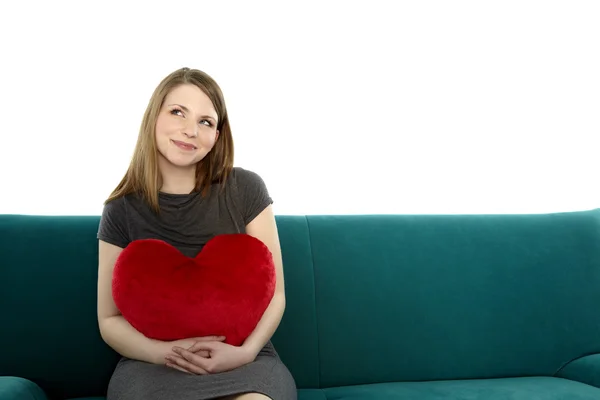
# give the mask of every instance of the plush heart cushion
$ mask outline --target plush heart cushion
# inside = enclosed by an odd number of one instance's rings
[[[133,241],[121,252],[114,267],[112,287],[114,301],[124,318],[135,328],[149,338],[168,341],[186,338],[220,335],[226,336],[226,342],[233,345],[241,345],[254,329],[264,313],[274,294],[276,277],[272,254],[263,242],[246,234],[218,235],[210,240],[195,258],[186,257],[174,247],[161,240],[149,239]]]

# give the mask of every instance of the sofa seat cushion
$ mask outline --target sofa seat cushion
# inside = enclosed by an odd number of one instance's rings
[[[430,400],[467,400],[551,400],[555,399],[584,400],[600,400],[600,389],[581,383],[560,378],[540,377],[528,377],[524,378],[515,378],[419,382],[388,383],[352,386],[325,389],[326,400],[378,400],[382,399],[391,400],[399,399]]]
[[[0,376],[0,399],[5,400],[48,400],[42,389],[38,385],[31,381],[20,377],[4,376]]]
[[[319,389],[299,389],[298,392],[298,400],[327,400],[327,399],[323,390]]]
[[[323,390],[317,389],[299,389],[298,392],[298,400],[326,400]],[[106,400],[106,397],[89,397],[85,398],[81,398],[71,399],[69,400]],[[0,400],[4,400],[1,396]]]

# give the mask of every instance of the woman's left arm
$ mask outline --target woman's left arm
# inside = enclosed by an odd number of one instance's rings
[[[188,349],[175,347],[167,365],[185,372],[199,374],[223,372],[254,361],[261,350],[269,341],[279,326],[285,307],[285,297],[282,258],[278,234],[272,207],[270,205],[246,226],[246,234],[255,237],[263,242],[271,251],[276,271],[276,284],[274,296],[254,330],[247,338],[241,346],[233,346],[219,342],[199,341]],[[201,350],[210,352],[210,358],[197,354]]]
[[[276,284],[274,296],[255,329],[243,343],[242,348],[246,349],[250,354],[252,359],[256,357],[260,351],[269,341],[277,329],[282,319],[286,304],[284,284],[283,265],[281,250],[277,228],[272,206],[270,205],[248,224],[246,228],[246,233],[260,240],[268,247],[272,254],[276,272]]]

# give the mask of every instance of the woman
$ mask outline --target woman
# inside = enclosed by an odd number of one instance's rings
[[[221,90],[212,78],[201,71],[183,68],[167,76],[154,91],[144,115],[134,155],[125,176],[105,203],[99,228],[98,322],[103,340],[122,356],[113,374],[108,389],[108,400],[135,400],[268,399],[279,400],[296,399],[296,386],[291,374],[281,361],[270,340],[281,320],[285,306],[281,251],[269,194],[262,179],[255,173],[233,166],[233,143],[226,107]],[[113,268],[119,253],[133,240],[152,238],[164,240],[191,258],[199,253],[206,242],[217,234],[245,233],[259,239],[268,246],[274,256],[277,278],[275,295],[256,328],[242,346],[233,346],[224,342],[222,337],[191,338],[172,342],[163,342],[147,338],[129,324],[120,314],[113,301],[111,287]]]

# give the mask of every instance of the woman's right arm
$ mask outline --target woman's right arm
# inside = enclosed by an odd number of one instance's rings
[[[117,309],[112,296],[112,279],[114,266],[122,248],[100,240],[99,245],[98,300],[97,308],[99,328],[103,340],[118,353],[125,357],[156,364],[164,363],[164,351],[165,343],[147,338],[126,321]]]
[[[188,349],[200,341],[225,341],[225,336],[210,336],[176,340],[171,342],[150,339],[137,330],[121,315],[114,302],[112,294],[112,279],[115,262],[123,249],[107,242],[100,240],[99,245],[98,297],[98,304],[97,308],[99,328],[103,340],[118,353],[125,357],[155,364],[166,364],[165,355],[179,356],[172,351],[173,346],[182,347]],[[200,355],[208,358],[208,352],[201,350]]]

